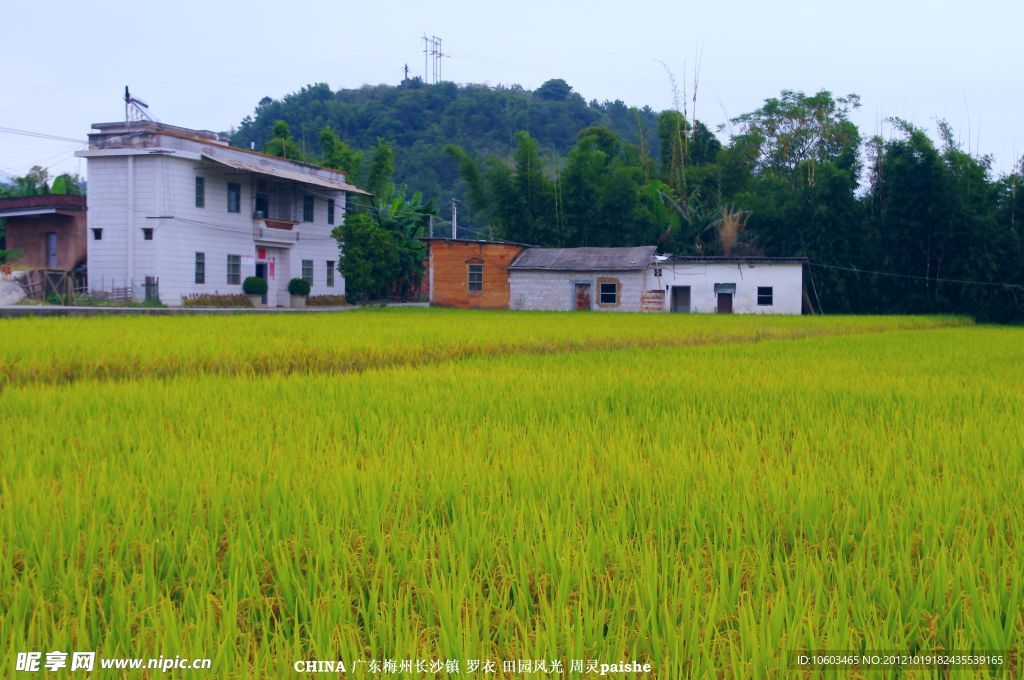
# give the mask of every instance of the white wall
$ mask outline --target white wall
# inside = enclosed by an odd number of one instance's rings
[[[643,271],[586,272],[538,271],[511,270],[509,275],[510,291],[510,308],[517,310],[571,311],[575,309],[575,286],[577,282],[591,284],[592,309],[596,311],[640,311],[644,275]],[[617,307],[601,307],[598,303],[600,293],[597,278],[614,278],[620,281],[620,300]]]
[[[694,313],[713,313],[717,311],[717,297],[714,291],[715,284],[736,284],[736,293],[733,300],[733,313],[801,314],[803,292],[801,263],[666,263],[651,264],[645,272],[645,290],[665,290],[665,311],[671,311],[673,286],[689,286],[691,291],[690,311]],[[757,287],[771,287],[773,291],[773,304],[769,306],[757,305]],[[661,269],[661,277],[655,277],[655,269]]]

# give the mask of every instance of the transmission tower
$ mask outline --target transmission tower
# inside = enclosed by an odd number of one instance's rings
[[[442,81],[442,58],[445,56],[442,50],[442,39],[436,36],[428,36],[424,33],[422,38],[424,45],[424,82],[435,84]]]

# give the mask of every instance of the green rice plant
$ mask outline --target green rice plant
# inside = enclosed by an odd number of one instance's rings
[[[535,338],[556,347],[560,336],[608,338],[618,321],[574,330],[557,316],[527,315],[537,328],[506,326],[507,314],[365,314],[371,337],[388,337],[376,370],[217,372],[203,362],[223,356],[185,336],[167,335],[158,352],[143,354],[126,331],[118,341],[142,358],[139,378],[12,379],[0,394],[0,417],[17,441],[0,462],[0,629],[8,661],[21,649],[95,649],[108,656],[207,656],[215,659],[210,678],[278,677],[298,659],[548,659],[649,660],[658,678],[858,677],[849,670],[794,671],[790,663],[796,650],[1024,651],[1024,619],[1020,614],[1024,519],[1013,501],[1024,493],[1024,336],[1020,330],[979,327],[928,328],[932,321],[850,320],[843,331],[811,319],[781,327],[780,338],[738,343],[758,332],[745,322],[677,326],[702,339],[694,343],[636,346],[539,352]],[[409,361],[399,319],[449,352],[447,359]],[[479,337],[523,343],[501,355],[467,350],[473,324]],[[971,677],[1020,677],[1016,660],[1000,670],[979,669]],[[185,369],[161,374],[151,367],[181,351]],[[222,319],[182,319],[198,333],[208,321],[226,343]],[[659,317],[632,316],[633,322],[670,337]],[[335,331],[340,317],[316,316],[303,322]],[[304,351],[283,325],[280,350]],[[80,358],[111,359],[98,343]],[[860,671],[866,677],[903,677],[895,671]],[[913,677],[946,677],[934,668]]]

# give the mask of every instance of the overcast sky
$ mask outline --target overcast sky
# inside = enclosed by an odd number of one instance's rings
[[[1022,77],[1024,2],[981,0],[970,2],[871,0],[850,3],[754,0],[628,3],[522,0],[516,3],[472,2],[219,2],[123,3],[95,0],[90,2],[4,3],[0,28],[0,126],[83,140],[93,122],[123,120],[122,90],[127,83],[162,123],[222,131],[238,125],[264,95],[278,98],[311,82],[326,82],[334,89],[400,81],[405,63],[413,75],[424,75],[423,33],[443,38],[443,78],[460,83],[519,84],[531,89],[552,78],[563,78],[587,100],[621,99],[629,105],[671,108],[672,90],[661,60],[692,93],[695,67],[699,66],[696,115],[714,128],[786,89],[860,94],[863,106],[853,117],[865,137],[891,131],[881,121],[895,115],[934,132],[936,118],[946,118],[970,151],[993,155],[996,175],[1009,171],[1024,152],[1024,85]],[[76,144],[0,132],[0,171],[21,175],[34,164],[85,175],[85,163],[73,157]]]

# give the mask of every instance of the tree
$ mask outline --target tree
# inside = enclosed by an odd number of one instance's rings
[[[271,155],[291,160],[304,161],[304,155],[294,140],[289,125],[283,120],[277,120],[273,126],[273,137],[264,145],[264,152]]]
[[[384,193],[392,182],[394,171],[394,153],[392,145],[386,140],[378,137],[377,144],[373,150],[370,169],[367,181],[367,189],[374,194]]]
[[[340,138],[330,126],[326,126],[320,131],[319,142],[321,151],[320,166],[345,172],[350,182],[359,176],[362,154],[354,150]]]
[[[391,232],[378,225],[371,215],[363,213],[349,216],[343,225],[331,231],[340,246],[339,270],[345,279],[347,301],[352,302],[361,302],[369,300],[386,298],[400,267],[399,251]]]
[[[51,194],[68,195],[83,195],[82,181],[78,174],[74,175],[67,173],[63,173],[54,179],[49,190]]]
[[[806,181],[813,185],[817,163],[831,161],[845,169],[856,171],[857,156],[860,140],[857,128],[848,119],[849,111],[860,107],[859,97],[853,93],[837,99],[824,89],[811,96],[785,89],[779,98],[770,98],[756,111],[736,117],[732,122],[740,127],[740,133],[756,144],[760,153],[758,168],[764,172],[770,172],[790,180],[792,186],[796,185],[796,172],[798,165],[804,168]]]

